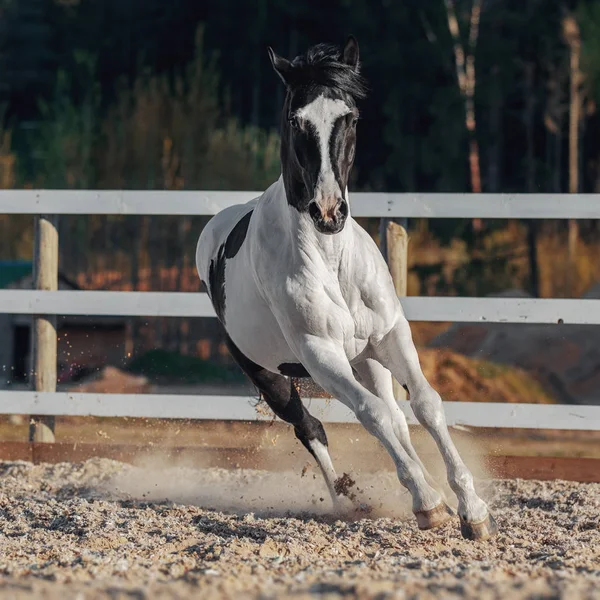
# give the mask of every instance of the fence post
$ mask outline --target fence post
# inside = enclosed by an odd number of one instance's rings
[[[55,392],[57,380],[57,346],[56,315],[33,315],[32,329],[33,369],[34,388],[36,392]],[[35,217],[34,234],[34,276],[35,288],[39,290],[54,291],[58,289],[58,242],[57,217],[52,215],[40,215]],[[54,416],[34,416],[30,417],[29,442],[55,442],[54,432],[55,420]]]
[[[396,293],[400,297],[405,297],[407,293],[408,263],[408,236],[406,228],[406,219],[388,219],[386,227],[386,244],[388,265],[392,276]],[[394,379],[393,383],[394,387],[394,394],[397,400],[405,400],[407,397],[406,392],[402,386]]]

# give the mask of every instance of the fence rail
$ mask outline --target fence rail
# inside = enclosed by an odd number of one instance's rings
[[[0,290],[0,313],[25,314],[164,317],[213,317],[217,316],[206,293],[170,292],[71,291],[11,290]],[[406,316],[411,321],[452,322],[566,324],[600,324],[600,299],[559,299],[443,297],[412,297],[400,298]]]
[[[600,194],[443,194],[382,193],[351,193],[350,198],[352,215],[356,217],[391,218],[461,218],[536,219],[600,219]],[[0,214],[145,215],[212,215],[229,206],[248,201],[259,196],[261,192],[243,191],[124,191],[114,190],[104,191],[82,190],[0,190]]]
[[[193,419],[247,421],[271,421],[274,417],[255,409],[256,400],[246,396],[215,395],[153,394],[106,394],[59,392],[20,392],[0,391],[0,414],[27,414],[48,415],[176,419]],[[569,406],[561,405],[509,403],[444,402],[447,424],[454,426],[572,430],[600,430],[600,411],[598,406]],[[324,422],[335,423],[357,423],[355,416],[346,406],[334,400],[319,398],[303,399],[313,414]],[[418,424],[407,401],[400,401],[399,404],[410,424]]]
[[[600,194],[559,195],[477,194],[398,194],[359,193],[351,196],[353,216],[381,218],[419,218],[600,219]],[[221,396],[82,394],[37,390],[33,392],[0,391],[0,414],[32,414],[40,417],[55,415],[78,415],[245,420],[264,419],[254,409],[252,398],[241,396]],[[228,206],[255,198],[259,192],[62,191],[52,190],[2,190],[0,194],[0,214],[67,215],[213,215]],[[215,317],[208,295],[202,293],[3,290],[0,294],[0,312],[13,314],[193,317]],[[407,316],[411,321],[583,324],[600,324],[600,300],[408,297],[401,300]],[[600,406],[576,406],[446,402],[445,408],[449,424],[482,427],[515,427],[581,430],[600,430]],[[307,399],[324,421],[355,422],[354,416],[340,403],[318,399]],[[400,405],[411,423],[416,422],[406,401]]]

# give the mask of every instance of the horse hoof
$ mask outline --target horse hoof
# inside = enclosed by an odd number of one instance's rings
[[[428,510],[415,512],[419,529],[423,530],[427,530],[439,527],[448,521],[452,517],[453,513],[449,506],[442,501],[439,505],[432,509]]]
[[[482,521],[478,523],[470,523],[460,518],[461,528],[461,533],[464,538],[471,540],[485,540],[495,535],[498,530],[497,524],[492,515],[488,513],[488,516]]]

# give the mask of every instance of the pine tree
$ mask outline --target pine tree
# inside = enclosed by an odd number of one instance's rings
[[[18,107],[19,115],[30,117],[34,115],[37,109],[37,99],[50,91],[54,82],[55,58],[50,20],[51,4],[45,0],[5,0],[4,19],[4,50],[3,79],[6,86],[6,93],[13,107]]]

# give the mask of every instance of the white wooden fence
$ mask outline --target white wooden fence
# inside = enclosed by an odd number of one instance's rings
[[[358,193],[351,196],[353,216],[385,218],[441,218],[600,219],[600,195],[426,194],[398,194]],[[254,408],[253,398],[240,396],[138,395],[0,391],[0,414],[71,415],[242,420],[265,419]],[[0,214],[60,215],[65,214],[166,215],[212,215],[230,205],[247,201],[257,196],[259,192],[221,192],[99,191],[12,190],[0,192]],[[215,317],[208,296],[197,293],[0,290],[0,312],[39,315],[111,315],[179,317]],[[401,300],[408,318],[415,321],[600,324],[600,300],[408,297]],[[582,430],[600,430],[600,406],[583,406],[449,402],[444,405],[449,424],[482,427],[513,427]],[[315,416],[330,422],[355,422],[354,415],[336,400],[307,399]],[[410,423],[416,422],[407,401],[400,404]]]

